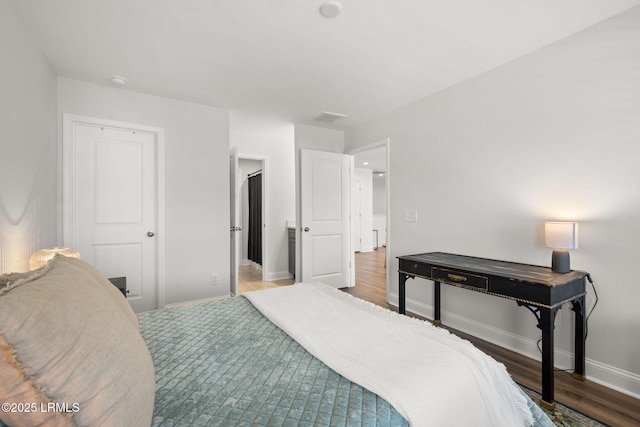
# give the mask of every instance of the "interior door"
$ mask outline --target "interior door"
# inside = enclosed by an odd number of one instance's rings
[[[348,155],[310,150],[301,150],[301,233],[301,274],[303,282],[319,282],[339,288],[353,286],[351,271],[353,252],[351,248],[350,199],[352,157]]]
[[[240,205],[238,171],[238,157],[237,146],[231,150],[230,157],[230,237],[230,294],[235,297],[238,293],[238,250],[242,247],[240,240],[241,235],[240,230],[241,221],[240,216]]]
[[[70,220],[71,229],[65,235],[65,244],[75,248],[80,252],[81,258],[93,265],[108,278],[125,277],[128,291],[127,298],[135,312],[140,312],[159,308],[157,224],[158,220],[158,190],[156,163],[158,147],[157,134],[148,131],[79,123],[74,123],[73,127],[71,160],[65,168],[70,167],[70,195],[69,212],[64,213]]]

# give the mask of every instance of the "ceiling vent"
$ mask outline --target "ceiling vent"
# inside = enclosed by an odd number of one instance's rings
[[[312,120],[327,123],[331,123],[339,119],[345,118],[348,116],[347,115],[331,112],[323,111],[317,116]]]

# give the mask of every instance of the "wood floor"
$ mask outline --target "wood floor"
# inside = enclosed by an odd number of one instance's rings
[[[575,380],[567,372],[557,371],[555,375],[555,397],[558,401],[612,426],[640,426],[640,400],[587,380],[583,382]],[[345,292],[397,312],[397,307],[389,305],[386,301],[386,273],[383,247],[379,250],[366,253],[356,253],[356,286],[352,288],[344,288]],[[541,366],[540,362],[458,331],[448,328],[454,333],[471,342],[480,349],[505,365],[514,380],[519,383],[540,392],[540,376]],[[239,292],[263,288],[291,284],[292,280],[273,282],[261,282],[260,273],[253,272],[249,269],[240,270]]]
[[[262,281],[262,271],[250,265],[240,265],[238,271],[238,290],[239,294],[246,292],[264,289],[293,284],[294,283],[293,279],[286,279],[274,281]]]

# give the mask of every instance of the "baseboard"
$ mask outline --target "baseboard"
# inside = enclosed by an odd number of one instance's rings
[[[640,375],[639,375],[587,358],[586,365],[587,375],[588,379],[612,389],[631,396],[640,400]]]
[[[447,320],[447,326],[456,329],[538,361],[542,359],[538,349],[536,340],[520,336],[468,318],[443,310],[442,314]],[[586,373],[589,380],[636,398],[640,398],[640,375],[611,366],[586,357]],[[429,319],[433,319],[433,306],[408,298],[406,305],[408,311]],[[573,353],[563,350],[556,349],[554,353],[554,365],[560,369],[573,369]],[[398,307],[398,294],[390,293],[389,303]]]
[[[273,281],[278,280],[289,279],[293,278],[292,274],[288,271],[281,271],[277,272],[274,272],[268,273],[266,278],[264,279],[267,281]]]
[[[244,265],[249,265],[256,269],[260,270],[261,271],[263,270],[263,266],[262,265],[250,260],[245,260],[248,262]]]
[[[220,300],[228,298],[230,298],[230,295],[224,295],[220,296],[193,300],[183,302],[168,304],[165,305],[165,308],[180,307],[182,307],[200,303],[204,302]]]

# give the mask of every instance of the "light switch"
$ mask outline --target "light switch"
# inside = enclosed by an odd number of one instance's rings
[[[418,216],[417,210],[405,210],[404,213],[404,221],[407,222],[417,222],[417,214]]]

